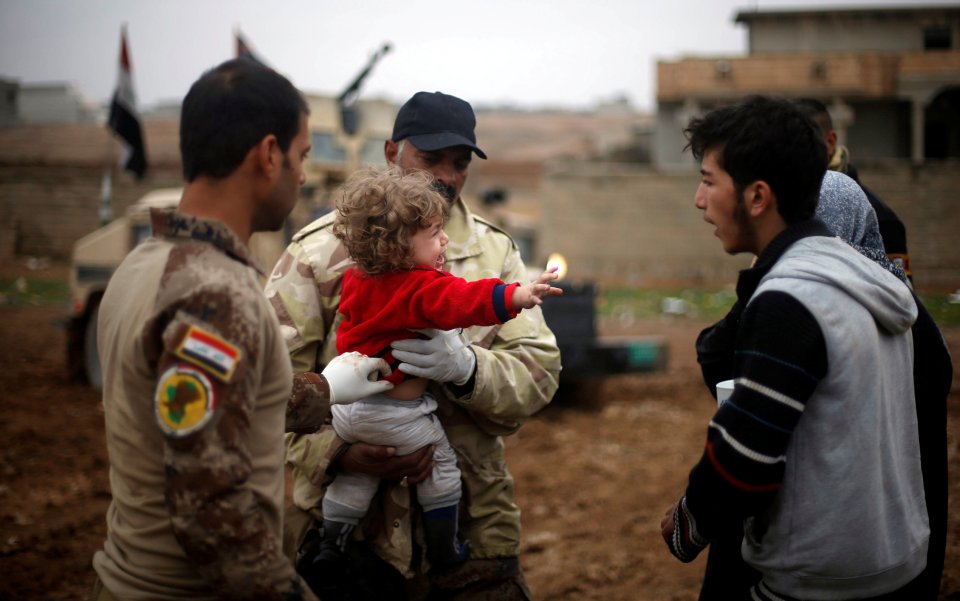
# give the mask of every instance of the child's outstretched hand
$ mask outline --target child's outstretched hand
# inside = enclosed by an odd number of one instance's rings
[[[520,308],[529,309],[535,306],[542,304],[544,297],[551,296],[559,296],[563,294],[562,289],[550,285],[549,283],[558,279],[557,267],[553,267],[540,275],[534,282],[517,287],[514,291],[512,299],[513,306],[518,309]]]

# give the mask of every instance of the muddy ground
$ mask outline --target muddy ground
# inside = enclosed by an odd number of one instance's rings
[[[635,323],[627,333],[661,334],[669,341],[669,368],[663,373],[614,378],[604,383],[595,402],[581,405],[552,405],[508,441],[508,460],[514,475],[524,520],[522,562],[534,595],[537,600],[635,600],[680,601],[695,600],[705,559],[683,566],[668,554],[659,536],[659,517],[683,490],[687,472],[699,456],[712,401],[703,389],[692,350],[694,336],[706,323],[680,317]],[[92,581],[91,556],[103,541],[105,512],[110,496],[99,396],[87,387],[68,381],[64,364],[64,332],[54,324],[65,312],[62,306],[0,306],[0,388],[3,392],[0,435],[0,599],[85,599]],[[947,558],[940,599],[960,599],[960,375],[955,375],[949,406],[951,505]],[[945,331],[954,357],[960,357],[960,328]]]

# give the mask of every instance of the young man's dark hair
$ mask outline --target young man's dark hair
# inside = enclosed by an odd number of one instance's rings
[[[298,132],[300,115],[309,114],[308,106],[299,91],[284,77],[271,69],[245,59],[233,59],[208,71],[191,87],[182,104],[180,128],[180,145],[184,179],[190,183],[201,175],[218,179],[228,176],[240,165],[250,148],[268,134],[276,135],[281,150],[285,153]]]
[[[813,122],[788,100],[753,95],[740,103],[718,109],[701,118],[694,119],[684,131],[689,142],[688,147],[699,162],[708,151],[718,150],[717,163],[731,176],[738,194],[751,183],[761,180],[766,181],[776,195],[778,211],[788,224],[814,217],[821,182],[827,165],[826,150],[820,130]]]

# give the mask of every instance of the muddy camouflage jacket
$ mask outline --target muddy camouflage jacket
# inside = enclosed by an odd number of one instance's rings
[[[103,400],[113,499],[107,513],[108,532],[104,548],[96,553],[93,565],[106,588],[118,599],[314,599],[282,552],[281,520],[284,496],[283,427],[292,374],[276,319],[264,298],[248,250],[225,225],[175,212],[154,210],[151,215],[154,236],[132,251],[114,274],[101,303],[98,332],[104,379]]]
[[[474,390],[460,395],[448,385],[430,384],[440,406],[436,412],[456,453],[465,488],[460,530],[471,542],[471,558],[516,557],[520,538],[520,511],[514,501],[513,480],[505,464],[503,436],[514,433],[526,419],[545,406],[556,390],[560,368],[559,350],[538,306],[503,325],[472,327],[463,332],[473,343],[477,364]],[[315,432],[318,417],[329,412],[326,386],[316,384],[316,375],[336,354],[335,333],[342,318],[337,312],[343,274],[352,264],[342,244],[332,235],[333,212],[312,223],[296,234],[267,284],[267,295],[279,318],[294,366],[294,391],[288,411],[287,460],[294,474],[293,503],[319,517],[322,497],[334,474],[331,464],[346,445],[327,424]],[[474,217],[460,199],[453,206],[445,230],[449,237],[445,267],[454,274],[471,281],[485,277],[510,281],[527,281],[525,269],[512,239],[484,220]],[[378,554],[410,578],[414,536],[423,549],[420,529],[411,525],[411,490],[395,485],[380,488],[381,502],[375,501],[355,535],[370,540]]]

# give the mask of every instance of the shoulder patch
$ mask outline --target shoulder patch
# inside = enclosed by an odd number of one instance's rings
[[[189,365],[180,364],[169,368],[160,376],[155,394],[155,412],[159,426],[166,435],[178,438],[186,436],[204,427],[212,418],[216,405],[214,387],[205,373]]]
[[[174,351],[175,355],[208,371],[223,382],[229,382],[241,358],[241,352],[239,348],[216,335],[197,326],[191,325],[183,339]]]

